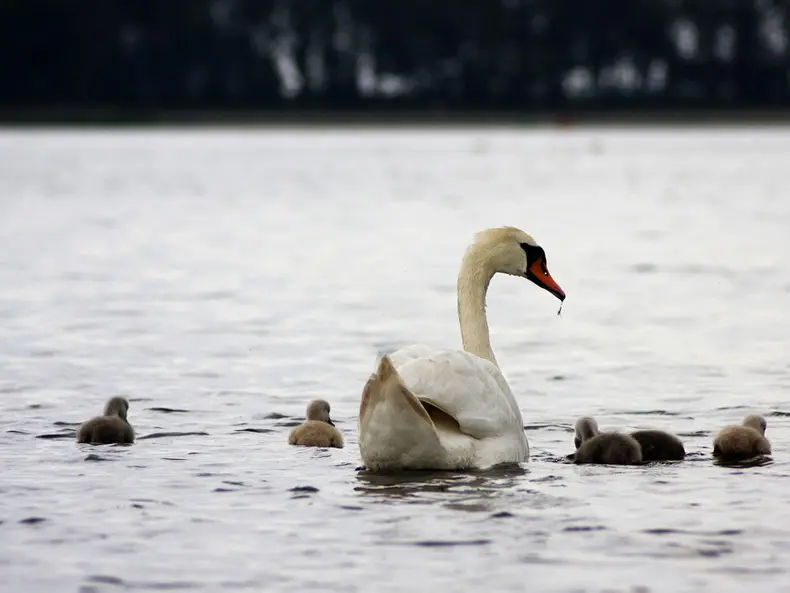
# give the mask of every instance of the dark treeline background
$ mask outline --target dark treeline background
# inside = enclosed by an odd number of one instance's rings
[[[190,0],[3,0],[0,4],[0,108],[109,108],[125,110],[300,110],[441,109],[465,111],[517,110],[521,111],[693,108],[775,108],[790,105],[789,0]]]

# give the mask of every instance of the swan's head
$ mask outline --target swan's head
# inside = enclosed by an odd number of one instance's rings
[[[745,418],[743,422],[743,426],[749,427],[755,429],[760,433],[764,435],[767,427],[766,419],[762,416],[757,414],[751,414]]]
[[[575,434],[574,443],[577,450],[583,442],[598,435],[599,431],[597,423],[592,417],[580,417],[575,424]]]
[[[548,291],[563,302],[566,296],[564,291],[554,280],[548,270],[546,254],[531,235],[514,227],[503,227],[484,230],[476,236],[473,248],[474,252],[478,253],[492,269],[493,273],[503,273],[528,279],[540,287]]]
[[[104,413],[105,416],[118,416],[123,419],[127,419],[127,414],[129,407],[129,403],[126,398],[117,396],[108,400],[105,406]]]
[[[307,420],[311,420],[324,422],[330,424],[331,426],[335,426],[330,417],[330,405],[326,400],[320,399],[316,399],[309,402],[306,415]]]

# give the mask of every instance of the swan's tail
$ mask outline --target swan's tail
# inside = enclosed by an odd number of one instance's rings
[[[424,406],[404,383],[389,357],[385,355],[380,359],[376,372],[370,376],[363,390],[359,416],[359,446],[363,462],[368,469],[394,469],[407,468],[415,461],[429,455],[440,455],[442,450],[434,424]]]
[[[371,412],[373,407],[388,400],[394,400],[393,403],[401,407],[405,404],[415,413],[430,424],[433,424],[429,415],[416,396],[404,385],[398,372],[386,354],[380,360],[375,374],[371,375],[363,390],[359,416],[360,422],[364,422],[365,416]]]

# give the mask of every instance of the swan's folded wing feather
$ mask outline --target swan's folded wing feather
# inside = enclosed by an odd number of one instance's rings
[[[419,344],[415,344],[401,349],[394,352],[389,355],[391,361],[397,370],[406,363],[415,360],[423,358],[430,358],[441,352],[425,345]]]
[[[503,375],[494,364],[464,351],[435,351],[425,348],[411,347],[395,354],[392,359],[403,381],[417,397],[435,405],[454,417],[463,432],[477,438],[493,437],[522,426],[521,414],[514,397]]]

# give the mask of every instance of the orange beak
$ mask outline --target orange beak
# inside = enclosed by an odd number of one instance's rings
[[[564,301],[566,297],[565,293],[559,285],[553,279],[548,270],[544,257],[540,257],[527,269],[526,277],[539,286],[557,297],[560,301]]]

